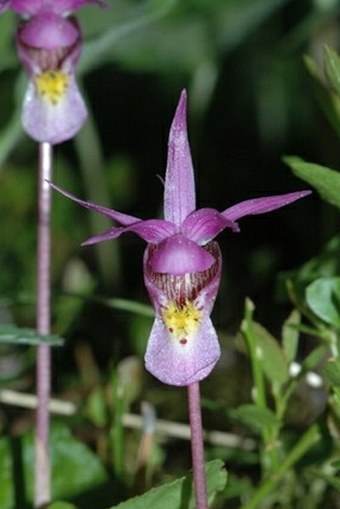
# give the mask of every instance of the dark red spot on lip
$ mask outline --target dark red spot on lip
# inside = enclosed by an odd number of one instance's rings
[[[183,338],[179,340],[180,344],[185,345],[187,343],[187,339],[185,338]]]
[[[169,327],[171,328],[168,329],[170,333],[173,333],[173,328]]]

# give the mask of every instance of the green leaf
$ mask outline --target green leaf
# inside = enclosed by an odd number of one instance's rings
[[[294,309],[291,313],[286,321],[284,322],[282,332],[282,345],[284,353],[289,364],[295,360],[298,347],[300,333],[298,328],[300,324],[301,320],[301,316],[298,310]]]
[[[0,343],[12,344],[29,345],[34,345],[45,344],[51,346],[62,346],[64,342],[64,339],[58,336],[54,335],[42,335],[37,333],[34,329],[24,328],[20,328],[12,324],[2,324],[0,327]]]
[[[324,345],[322,345],[312,350],[312,352],[308,354],[301,364],[302,369],[301,374],[302,376],[302,374],[315,369],[322,361],[324,361],[326,355],[328,351],[328,348]]]
[[[325,44],[324,53],[325,73],[330,83],[334,88],[340,96],[340,59],[336,52],[331,48]]]
[[[237,409],[230,410],[231,417],[241,422],[250,428],[257,432],[261,432],[265,428],[272,428],[278,426],[279,422],[274,413],[270,409],[266,408],[261,408],[255,405],[251,404],[240,405]]]
[[[312,58],[306,56],[304,59],[306,67],[312,79],[312,86],[313,86],[315,95],[322,109],[336,133],[340,138],[340,99],[338,95],[327,88],[324,78],[319,71],[316,64]]]
[[[338,360],[332,359],[327,362],[322,371],[323,374],[325,378],[329,384],[335,387],[340,387],[340,361]]]
[[[190,475],[153,489],[142,495],[130,499],[109,509],[195,509],[196,505],[192,483],[192,476]],[[208,495],[209,505],[212,503],[216,493],[222,491],[226,486],[227,475],[221,460],[215,460],[206,464],[206,475]]]
[[[256,322],[253,322],[252,327],[252,332],[256,346],[256,354],[262,365],[265,374],[270,381],[277,386],[280,386],[288,380],[289,376],[288,364],[284,354],[277,341],[263,326]]]
[[[77,495],[94,488],[106,482],[106,472],[95,454],[91,451],[81,442],[75,439],[67,427],[55,422],[51,431],[51,449],[52,479],[52,499],[61,499]],[[32,429],[21,437],[14,439],[7,437],[0,438],[0,509],[13,509],[15,500],[18,496],[18,481],[21,488],[21,497],[32,501],[33,497],[34,476],[33,469],[35,442]],[[13,472],[19,477],[14,480]],[[16,492],[14,497],[14,488]],[[19,472],[21,472],[21,480]]]
[[[284,157],[284,161],[292,170],[295,175],[305,181],[309,184],[316,188],[322,198],[329,203],[339,208],[340,208],[340,172],[328,168],[317,164],[306,162],[297,157],[290,156],[288,157]]]
[[[322,278],[318,279],[309,285],[306,290],[306,303],[316,316],[327,323],[336,327],[336,328],[340,328],[340,277],[332,277],[330,278]]]

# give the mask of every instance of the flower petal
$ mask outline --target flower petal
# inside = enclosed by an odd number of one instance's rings
[[[72,46],[76,42],[80,35],[80,30],[78,26],[70,20],[52,12],[43,10],[37,14],[23,25],[19,30],[19,39],[26,47],[35,48],[42,48],[46,50]]]
[[[215,209],[208,208],[204,208],[193,212],[188,216],[187,216],[182,225],[181,230],[184,235],[193,241],[201,245],[208,243],[226,228],[231,228],[234,232],[239,230],[237,223],[230,220],[225,217]]]
[[[104,233],[90,238],[83,242],[82,245],[91,245],[102,241],[115,239],[119,237],[121,234],[130,232],[136,234],[148,243],[159,243],[167,237],[173,235],[175,226],[173,224],[164,220],[156,219],[152,219],[150,220],[141,220],[129,226],[113,228]]]
[[[150,259],[150,265],[153,271],[159,273],[171,274],[177,276],[190,273],[208,270],[213,264],[215,260],[211,254],[191,240],[180,234],[170,236],[157,245]]]
[[[165,179],[164,198],[164,218],[180,227],[183,221],[195,208],[195,186],[192,162],[189,144],[187,135],[186,114],[186,91],[183,90],[177,107],[170,131],[168,146],[168,159]]]
[[[59,186],[53,183],[49,182],[52,188],[56,190],[66,197],[86,208],[110,218],[125,226],[141,221],[139,218],[129,215],[122,213],[112,209],[86,201],[80,199],[65,190]]]
[[[154,323],[149,339],[145,356],[146,369],[163,383],[178,386],[186,386],[192,383],[200,381],[209,375],[220,357],[220,349],[216,332],[208,316],[204,316],[199,328],[194,337],[190,338],[186,343],[174,340],[164,324],[161,318],[157,316]]]
[[[23,127],[32,138],[39,142],[48,142],[52,144],[60,143],[75,136],[82,126],[86,119],[87,115],[86,107],[78,88],[73,75],[67,75],[67,91],[54,102],[50,97],[45,98],[39,93],[37,85],[31,80],[29,82],[23,105],[22,116]]]
[[[287,205],[310,194],[311,190],[306,190],[286,194],[247,200],[233,206],[222,212],[222,215],[229,220],[234,221],[242,217],[270,212]]]

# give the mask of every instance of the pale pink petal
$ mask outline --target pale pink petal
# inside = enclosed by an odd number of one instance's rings
[[[74,137],[80,129],[85,121],[87,116],[86,106],[77,86],[73,75],[69,75],[68,88],[64,96],[54,103],[40,95],[34,82],[30,79],[24,100],[22,114],[22,121],[25,131],[35,140],[39,142],[47,142],[53,144],[57,144]]]
[[[201,324],[195,336],[191,338],[184,344],[174,340],[169,333],[161,318],[157,316],[155,320],[148,342],[145,358],[146,369],[153,375],[162,382],[170,385],[181,386],[186,386],[192,383],[200,381],[209,375],[216,364],[220,356],[220,349],[216,332],[208,316],[204,316]]]

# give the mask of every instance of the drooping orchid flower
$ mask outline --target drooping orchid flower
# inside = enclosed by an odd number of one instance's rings
[[[110,218],[121,225],[85,241],[84,246],[119,237],[122,233],[133,232],[147,242],[143,265],[145,284],[155,310],[155,319],[148,342],[145,358],[146,368],[161,381],[170,385],[185,386],[204,379],[211,371],[219,359],[220,349],[216,332],[210,318],[220,281],[222,260],[220,249],[214,238],[227,227],[237,232],[239,228],[236,221],[244,216],[269,212],[289,204],[311,193],[304,191],[244,201],[221,212],[211,208],[196,209],[194,176],[186,124],[186,92],[183,91],[171,126],[168,147],[168,158],[164,189],[164,219],[143,220],[105,207],[81,200],[53,184],[54,188],[70,199],[87,208]]]
[[[30,78],[23,105],[22,114],[23,127],[32,138],[39,142],[45,142],[56,144],[71,138],[79,131],[87,116],[87,111],[75,79],[75,68],[81,53],[82,40],[80,28],[75,18],[69,16],[72,12],[89,3],[102,3],[96,0],[0,0],[0,12],[10,9],[21,15],[23,19],[19,24],[16,35],[16,41],[19,58]]]

